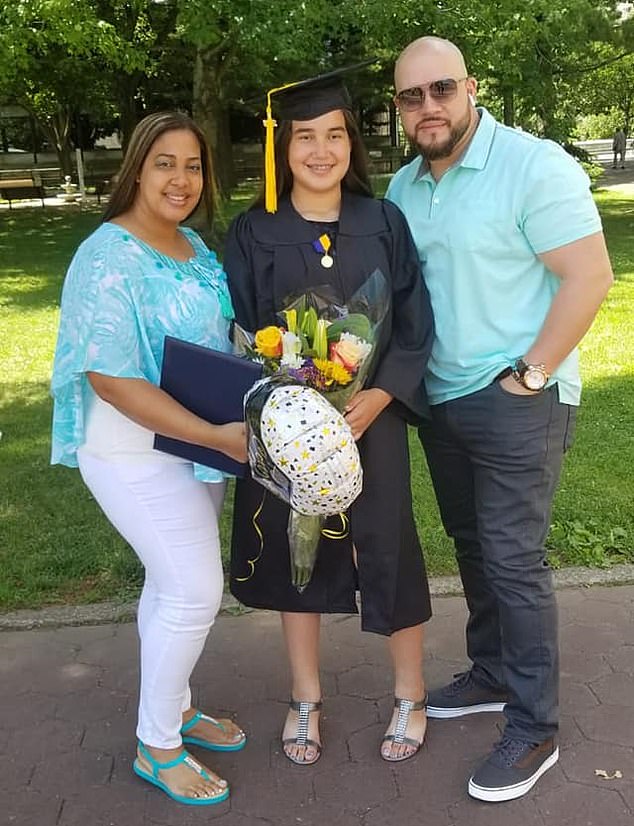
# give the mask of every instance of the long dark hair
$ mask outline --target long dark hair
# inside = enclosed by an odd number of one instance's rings
[[[133,206],[137,193],[137,180],[144,162],[155,141],[166,132],[177,130],[187,130],[194,134],[199,143],[202,167],[203,187],[199,201],[192,210],[191,215],[202,202],[210,227],[212,223],[215,199],[215,188],[211,157],[207,140],[201,129],[188,115],[178,112],[159,112],[147,116],[138,123],[133,132],[117,179],[102,218],[102,222],[109,221],[126,212]]]
[[[350,165],[341,183],[343,188],[354,193],[373,198],[373,192],[368,170],[368,156],[357,121],[352,112],[346,109],[342,109],[346,130],[351,142]],[[293,121],[289,120],[280,121],[276,134],[275,143],[276,186],[278,200],[291,192],[293,184],[293,176],[288,160],[288,151],[292,135],[292,127]],[[254,206],[264,206],[264,186],[256,199]]]

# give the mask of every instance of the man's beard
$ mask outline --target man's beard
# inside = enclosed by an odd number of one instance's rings
[[[468,110],[465,117],[453,126],[448,137],[444,142],[440,143],[435,142],[428,146],[424,146],[417,141],[414,141],[420,155],[427,161],[432,161],[442,159],[449,157],[468,130],[470,125],[470,114]]]

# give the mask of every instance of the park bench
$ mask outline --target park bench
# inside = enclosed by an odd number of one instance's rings
[[[403,165],[405,156],[401,147],[383,146],[382,147],[370,148],[368,152],[369,160],[369,171],[374,174],[391,174],[397,171]]]
[[[114,182],[114,176],[110,177],[106,177],[102,175],[97,175],[89,174],[85,176],[85,184],[88,190],[93,190],[98,204],[101,204],[101,198],[105,195],[109,195],[112,189],[112,186]]]
[[[35,182],[40,185],[47,196],[55,196],[60,190],[61,185],[63,181],[63,176],[60,168],[32,169],[32,176]]]
[[[92,157],[86,157],[84,161],[84,181],[88,192],[95,195],[98,204],[101,204],[102,197],[110,194],[117,177],[121,163],[121,158],[118,154],[114,157],[109,153],[94,154]]]
[[[9,202],[9,209],[13,201],[38,198],[45,207],[44,197],[57,196],[62,189],[63,177],[60,168],[32,169],[31,170],[9,169],[0,170],[0,198]],[[92,170],[86,173],[85,183],[88,188],[94,191],[98,204],[101,204],[101,198],[110,193],[115,175],[97,170]]]
[[[0,170],[0,198],[8,202],[11,210],[13,201],[39,199],[43,208],[45,205],[44,197],[59,191],[60,186],[61,174],[59,169],[24,170],[10,169]]]
[[[26,176],[18,171],[11,170],[11,177],[0,175],[0,198],[8,202],[11,210],[13,201],[29,199],[39,199],[44,208],[44,190],[42,184],[35,181],[31,175]]]

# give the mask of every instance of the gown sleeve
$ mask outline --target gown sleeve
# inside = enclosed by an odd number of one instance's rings
[[[392,246],[391,257],[392,281],[392,327],[390,339],[378,365],[371,385],[380,388],[391,394],[405,409],[406,418],[412,420],[429,415],[424,382],[424,376],[432,345],[434,330],[430,298],[422,276],[421,265],[415,245],[405,219],[399,209],[389,202],[384,202],[386,218],[391,231]]]
[[[230,226],[226,240],[223,264],[228,279],[228,283],[235,314],[235,322],[247,332],[255,332],[258,325],[258,317],[254,276],[253,257],[255,244],[250,230],[248,213],[244,213],[236,217]]]

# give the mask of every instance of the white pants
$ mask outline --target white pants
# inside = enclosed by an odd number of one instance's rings
[[[221,603],[223,588],[223,576],[218,533],[218,522],[226,484],[206,484],[195,479],[191,464],[151,462],[117,463],[97,458],[79,449],[78,460],[83,480],[112,524],[134,550],[145,568],[145,581],[138,608],[138,627],[141,644],[141,680],[137,736],[144,744],[159,748],[174,748],[181,744],[182,712],[191,706],[189,680]]]

